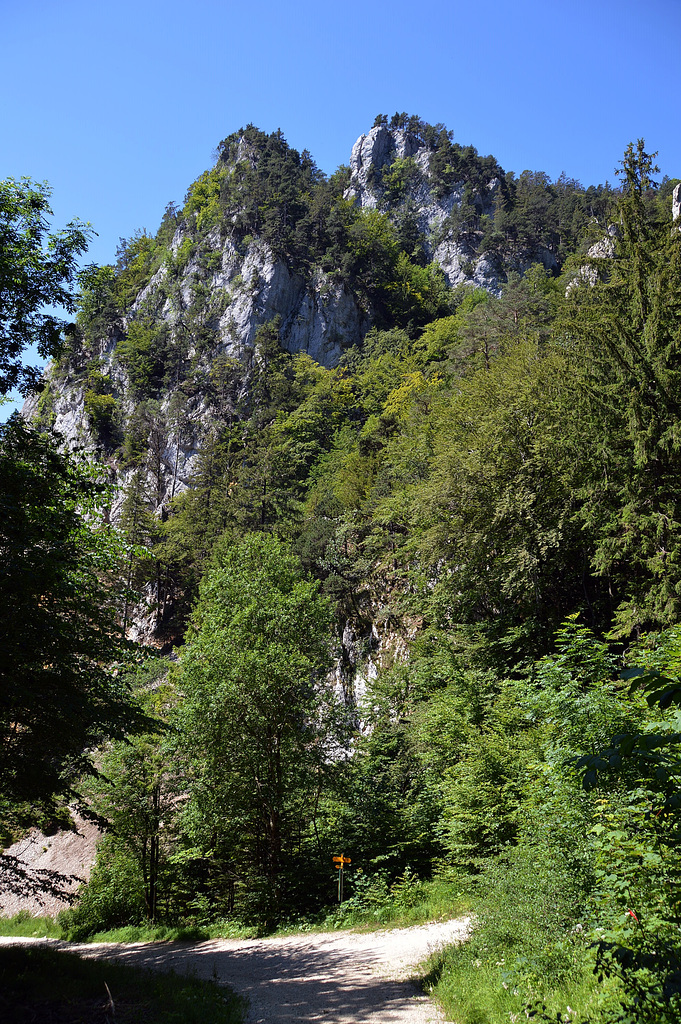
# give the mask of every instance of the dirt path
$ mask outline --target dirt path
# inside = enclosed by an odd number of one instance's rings
[[[213,940],[192,944],[173,943],[73,945],[65,947],[86,956],[116,959],[155,969],[195,973],[198,977],[217,978],[249,999],[248,1024],[305,1024],[321,1020],[326,1024],[435,1024],[444,1020],[434,1005],[408,981],[414,967],[432,951],[445,944],[460,941],[467,934],[467,918],[447,922],[369,933],[320,933],[259,940]]]

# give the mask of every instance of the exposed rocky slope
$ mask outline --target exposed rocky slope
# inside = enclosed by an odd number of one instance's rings
[[[350,164],[351,179],[345,197],[356,200],[363,209],[384,209],[390,185],[386,185],[386,174],[393,168],[399,168],[406,178],[406,188],[400,196],[399,207],[410,209],[429,257],[441,267],[450,286],[468,284],[498,294],[510,268],[523,273],[532,263],[539,262],[554,272],[559,268],[557,258],[545,246],[521,247],[503,257],[498,252],[478,251],[475,237],[461,230],[455,214],[460,211],[469,193],[477,220],[485,217],[493,221],[502,199],[501,169],[487,180],[471,189],[470,182],[463,178],[445,190],[434,188],[432,163],[433,149],[405,128],[391,129],[382,125],[359,137],[352,149]]]
[[[72,811],[73,828],[48,835],[34,829],[0,854],[0,915],[11,916],[23,911],[35,916],[48,915],[54,916],[69,905],[68,897],[83,882],[88,880],[95,857],[96,844],[101,834],[94,822],[83,819],[76,811]],[[8,885],[3,885],[3,858],[12,858],[26,873],[26,885],[19,891]]]
[[[87,396],[93,385],[86,372],[94,363],[106,380],[106,390],[115,398],[117,426],[125,431],[140,401],[140,391],[121,353],[121,342],[135,325],[154,323],[156,338],[164,329],[175,344],[184,348],[175,382],[165,380],[154,396],[165,425],[160,477],[155,486],[159,508],[191,485],[199,448],[217,413],[201,387],[218,357],[235,360],[243,367],[242,384],[247,387],[248,368],[254,357],[258,328],[277,319],[281,346],[291,352],[304,352],[323,366],[335,366],[345,350],[360,343],[376,316],[370,301],[336,270],[313,265],[297,269],[262,236],[225,233],[224,222],[201,234],[201,210],[178,220],[166,258],[120,316],[101,322],[90,322],[62,364],[49,373],[49,388],[40,401],[32,399],[25,405],[25,416],[40,413],[69,444],[95,445],[103,423]],[[475,251],[481,235],[462,228],[457,212],[468,202],[476,220],[493,218],[502,193],[501,168],[472,183],[464,175],[452,184],[437,184],[432,166],[434,148],[408,129],[378,126],[359,138],[352,149],[345,200],[366,211],[382,209],[393,222],[408,217],[426,256],[442,268],[449,286],[466,284],[498,293],[509,268],[522,271],[537,260],[556,270],[557,258],[545,247],[514,247],[505,260],[497,253]],[[242,138],[227,171],[232,176],[244,162],[257,168],[258,155]],[[179,384],[183,384],[185,429],[182,436],[168,424],[176,411]],[[124,485],[129,484],[130,473],[116,460],[116,478]]]

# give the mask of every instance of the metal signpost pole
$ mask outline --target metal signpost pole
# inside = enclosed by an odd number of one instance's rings
[[[342,903],[343,897],[344,864],[351,864],[351,858],[341,855],[339,856],[334,856],[333,861],[337,870],[339,871],[338,886],[338,900],[339,904]]]

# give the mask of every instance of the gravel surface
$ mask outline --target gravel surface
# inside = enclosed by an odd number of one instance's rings
[[[410,982],[415,966],[441,945],[462,941],[468,933],[469,919],[462,919],[370,933],[340,932],[307,934],[256,940],[217,939],[193,944],[177,943],[59,945],[86,956],[115,959],[161,970],[193,973],[200,977],[214,978],[227,984],[249,1000],[248,1024],[302,1024],[319,1020],[329,1024],[440,1024],[444,1019],[436,1006]]]

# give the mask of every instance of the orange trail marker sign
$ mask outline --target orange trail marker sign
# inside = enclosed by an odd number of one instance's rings
[[[339,871],[338,882],[338,902],[341,903],[343,898],[343,887],[344,865],[351,863],[351,858],[342,855],[340,856],[334,856],[332,859],[336,867]]]

